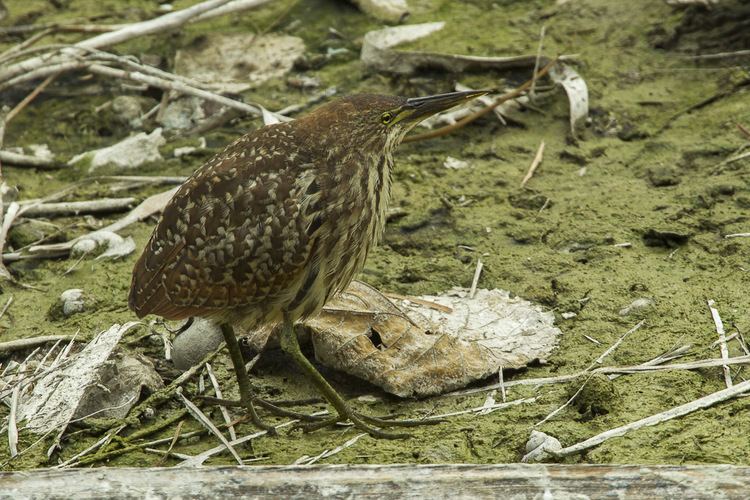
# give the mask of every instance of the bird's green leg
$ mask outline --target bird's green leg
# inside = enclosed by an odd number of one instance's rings
[[[222,324],[221,329],[235,370],[239,388],[240,396],[240,402],[219,400],[215,398],[206,398],[208,403],[223,404],[229,406],[238,406],[245,407],[248,411],[254,424],[263,429],[276,431],[273,427],[263,423],[257,414],[253,402],[275,415],[316,422],[323,419],[319,416],[313,416],[285,409],[255,396],[252,391],[250,381],[245,366],[240,347],[231,325]]]
[[[361,415],[353,411],[338,393],[317,370],[301,351],[292,322],[285,316],[281,336],[281,346],[284,351],[291,355],[298,364],[315,384],[324,397],[332,404],[338,413],[336,417],[320,422],[304,426],[305,430],[313,430],[342,421],[349,420],[356,427],[376,437],[393,439],[410,437],[408,434],[397,434],[385,432],[367,423],[382,426],[411,426],[438,423],[431,421],[392,421]]]
[[[254,397],[247,372],[245,366],[240,347],[231,325],[225,323],[220,326],[235,371],[239,389],[241,405],[247,409],[250,414],[253,423],[257,426],[268,431],[275,431],[274,427],[264,423],[258,415],[253,404]]]

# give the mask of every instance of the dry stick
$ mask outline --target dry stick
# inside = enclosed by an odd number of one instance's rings
[[[557,408],[550,413],[541,420],[534,424],[534,427],[537,427],[545,423],[571,404],[583,390],[587,384],[589,380],[593,377],[593,374],[590,374],[576,392],[562,405]]]
[[[539,165],[541,164],[543,158],[543,154],[545,146],[545,142],[541,141],[535,156],[526,174],[521,182],[520,186],[521,188],[525,187],[526,183],[531,179]]]
[[[501,397],[504,404],[507,400],[507,396],[505,384],[504,379],[504,374],[502,365],[499,369],[498,373],[499,377],[499,383],[501,391]]]
[[[475,297],[479,280],[482,272],[483,266],[481,259],[478,259],[477,264],[473,278],[470,290],[469,297],[473,299]]]
[[[190,458],[185,460],[175,467],[197,467],[202,465],[206,460],[215,455],[222,452],[227,449],[224,445],[222,445],[212,448]],[[251,440],[269,434],[265,429],[252,434],[239,438],[230,442],[231,446],[236,446],[242,444]],[[296,419],[294,419],[274,426],[274,430],[278,430],[293,425],[300,421]],[[310,414],[314,416],[319,416],[328,414],[329,413],[325,410]]]
[[[750,56],[750,50],[738,50],[740,51],[728,52],[724,52],[708,54],[690,55],[681,57],[688,58],[694,60],[711,60],[729,58],[744,56]]]
[[[12,47],[5,51],[0,54],[0,62],[9,56],[22,51],[27,48],[34,44],[41,39],[55,31],[55,29],[51,27],[39,32],[22,42],[17,45]]]
[[[619,347],[619,346],[625,339],[628,336],[636,331],[642,327],[646,320],[642,320],[624,334],[609,348],[601,355],[589,366],[588,371],[597,364],[601,364],[606,357]]]
[[[238,465],[243,465],[242,459],[230,443],[213,423],[196,405],[186,398],[182,392],[182,388],[178,388],[176,391],[177,396],[180,398],[190,414],[202,425],[219,439],[224,446],[228,449],[235,460],[237,461]]]
[[[729,358],[727,343],[724,326],[718,311],[714,306],[715,302],[711,298],[706,301],[715,325],[716,331],[719,337],[719,342],[721,358],[725,360]],[[722,368],[723,370],[725,383],[728,388],[732,387],[733,383],[728,365],[724,365]]]
[[[425,417],[424,420],[433,420],[473,413],[481,414],[483,415],[491,413],[497,410],[519,405],[521,404],[534,402],[538,399],[535,397],[530,398],[524,398],[507,402],[494,404],[487,406],[483,405],[479,407],[437,415]]]
[[[87,70],[93,73],[114,78],[131,80],[135,81],[166,90],[172,90],[184,94],[190,95],[225,106],[236,109],[248,114],[255,116],[262,116],[262,111],[257,107],[204,90],[188,85],[180,81],[174,80],[170,81],[156,76],[148,75],[138,71],[127,71],[106,66],[99,64],[93,64],[88,66]]]
[[[17,167],[26,167],[42,169],[56,169],[66,166],[56,161],[29,155],[0,150],[0,162]]]
[[[199,15],[228,3],[231,0],[208,0],[196,5],[149,20],[124,26],[118,30],[102,34],[79,42],[76,46],[87,48],[100,48],[117,44],[142,36],[160,33],[177,28]],[[38,56],[7,67],[0,71],[0,81],[4,81],[21,74],[35,70],[50,63],[49,57]],[[57,62],[68,54],[57,57]]]
[[[48,64],[20,74],[13,77],[5,81],[0,80],[0,91],[2,91],[22,83],[35,80],[46,77],[52,74],[84,69],[91,65],[93,61],[79,60],[56,62]]]
[[[679,406],[658,414],[653,415],[629,424],[609,430],[579,443],[556,451],[548,450],[548,453],[558,457],[566,456],[583,451],[598,445],[611,438],[621,436],[631,431],[647,426],[651,426],[706,408],[750,391],[750,379],[728,388]]]
[[[0,254],[1,256],[7,237],[8,233],[19,213],[19,204],[12,201],[5,211],[2,219],[2,223],[0,226]],[[0,277],[14,282],[14,280],[10,273],[0,258]],[[4,182],[0,186],[1,190]],[[3,208],[1,204],[0,203],[0,208]]]
[[[553,377],[514,380],[504,383],[506,388],[518,386],[540,386],[571,382],[582,377],[594,374],[631,374],[649,372],[701,369],[726,365],[745,365],[750,364],[750,355],[723,359],[709,359],[693,362],[661,366],[645,365],[603,367],[592,370],[585,370],[572,374]],[[449,397],[464,396],[494,390],[500,388],[500,384],[493,384],[484,387],[451,392],[440,397]]]
[[[168,448],[165,453],[163,458],[160,461],[158,465],[163,465],[166,461],[172,452],[174,447],[179,439],[184,422],[184,420],[179,420],[178,424],[173,437],[170,443]]]
[[[262,5],[271,1],[272,0],[233,0],[225,5],[210,10],[195,17],[191,22],[198,22],[214,18],[220,16],[245,10]]]
[[[537,53],[534,66],[532,80],[531,85],[529,91],[529,96],[532,101],[534,100],[536,83],[537,78],[536,75],[539,68],[542,53],[544,37],[545,37],[545,26],[543,25],[540,30],[539,40]]]
[[[750,233],[734,233],[732,234],[728,234],[723,237],[727,239],[733,238],[746,237],[750,237]]]
[[[656,366],[678,358],[686,355],[686,353],[691,349],[691,345],[687,344],[678,348],[660,355],[637,366]],[[612,374],[607,376],[611,380],[618,378],[624,374]]]
[[[55,80],[60,73],[54,73],[49,76],[12,109],[5,117],[6,124],[12,120],[18,114]]]
[[[224,399],[220,386],[211,366],[210,363],[206,363],[206,368],[209,378],[214,389],[216,398],[220,399]],[[220,412],[221,412],[227,426],[227,427],[231,440],[237,439],[236,433],[234,427],[231,423],[231,419],[226,407],[222,405],[219,405]]]
[[[403,142],[413,142],[428,139],[445,135],[463,127],[483,116],[491,112],[498,106],[507,101],[515,98],[521,95],[530,88],[533,80],[529,80],[514,90],[500,97],[492,104],[480,110],[465,117],[453,124],[424,133],[411,135],[404,138]],[[534,75],[537,79],[547,74],[553,66],[558,62],[555,58],[547,64],[547,65]]]
[[[67,460],[62,463],[55,466],[52,468],[66,468],[71,466],[75,462],[81,458],[89,454],[104,445],[112,437],[113,433],[108,433],[101,439],[82,451]]]
[[[18,454],[17,446],[18,442],[17,415],[18,402],[20,394],[20,385],[16,385],[12,393],[9,417],[8,418],[8,428],[9,450],[12,459]]]
[[[749,130],[741,124],[740,123],[736,123],[737,127],[744,136],[749,140],[750,140],[750,130]]]
[[[1,310],[0,311],[0,319],[3,317],[12,303],[15,297],[11,296],[10,296],[8,300]]]
[[[133,223],[144,219],[162,210],[165,205],[174,194],[178,188],[174,188],[151,196],[134,208],[124,216],[113,223],[103,228],[98,229],[96,232],[101,232],[105,231],[116,232]],[[28,252],[24,253],[18,252],[3,254],[2,259],[7,262],[19,260],[26,258],[48,258],[61,257],[67,255],[75,243],[83,238],[90,237],[90,234],[80,236],[63,243],[58,243],[43,245],[36,245],[29,247]]]
[[[21,205],[21,213],[25,216],[61,216],[118,212],[130,209],[136,200],[132,197],[125,198],[102,198],[95,200],[79,201],[73,202],[41,203],[37,200],[25,203]]]
[[[364,436],[369,435],[366,433],[361,433],[348,440],[344,443],[331,450],[326,450],[322,453],[306,462],[304,465],[311,465],[322,459],[325,459],[339,453],[345,449],[350,447],[356,443],[360,439]]]

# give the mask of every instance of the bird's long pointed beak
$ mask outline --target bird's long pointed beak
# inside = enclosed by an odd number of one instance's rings
[[[412,112],[405,119],[411,122],[418,122],[426,118],[435,114],[471,100],[491,92],[490,90],[473,90],[471,91],[465,91],[440,94],[430,96],[407,99],[404,109]]]

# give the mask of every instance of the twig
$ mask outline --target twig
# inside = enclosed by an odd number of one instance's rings
[[[494,411],[511,407],[526,403],[531,403],[537,401],[536,396],[531,398],[525,398],[491,405],[487,406],[483,405],[479,407],[437,415],[425,417],[425,420],[431,420],[440,419],[472,413],[482,414],[482,415],[494,412]]]
[[[713,60],[729,58],[746,56],[750,56],[750,50],[741,50],[737,51],[729,52],[724,52],[708,54],[703,54],[684,56],[682,57],[688,58],[694,60]]]
[[[533,71],[532,82],[529,91],[529,96],[533,103],[534,100],[536,83],[537,78],[536,75],[538,71],[541,58],[542,54],[543,44],[546,29],[543,24],[540,30],[538,48],[536,58]]]
[[[40,203],[37,201],[26,203],[21,205],[21,215],[31,217],[40,216],[49,217],[88,214],[110,213],[123,211],[131,209],[136,200],[132,197],[124,198],[102,198],[95,200],[49,203]]]
[[[6,353],[23,350],[45,344],[51,342],[72,340],[73,337],[69,335],[51,335],[47,336],[44,336],[20,339],[0,343],[0,353]]]
[[[189,85],[177,80],[169,80],[135,71],[126,71],[99,64],[91,64],[86,69],[95,74],[120,79],[126,79],[135,81],[166,90],[172,90],[183,94],[190,95],[225,106],[236,109],[245,113],[255,116],[261,116],[262,112],[260,108],[204,90]]]
[[[15,297],[11,296],[10,296],[8,300],[1,310],[0,311],[0,319],[3,317],[12,303]]]
[[[206,12],[218,8],[231,0],[208,0],[187,8],[173,12],[142,22],[126,25],[117,30],[95,36],[77,43],[76,46],[87,48],[101,48],[118,44],[142,36],[151,35],[178,28],[189,21]],[[0,81],[4,81],[19,75],[49,64],[59,62],[60,57],[51,59],[44,56],[40,56],[5,67],[0,71]]]
[[[0,162],[17,167],[26,167],[42,169],[56,169],[64,167],[65,165],[56,161],[29,155],[0,150]]]
[[[181,462],[177,467],[197,467],[202,465],[206,460],[215,455],[222,452],[227,449],[222,443],[222,445],[212,448]],[[252,434],[244,436],[228,443],[233,446],[237,446],[251,440],[269,434],[265,429]],[[298,420],[294,419],[274,426],[274,430],[278,430],[290,426],[299,422]],[[326,415],[328,412],[324,410],[311,414],[314,416]]]
[[[733,238],[748,237],[750,237],[750,233],[734,233],[732,234],[728,234],[723,237],[727,239]]]
[[[165,453],[163,459],[158,463],[162,466],[165,462],[170,455],[180,436],[181,430],[184,424],[184,420],[179,420],[178,424],[173,437],[170,443],[168,448]],[[147,451],[150,449],[146,449]]]
[[[446,135],[465,126],[483,116],[491,112],[502,103],[515,98],[521,95],[531,87],[532,80],[529,80],[514,90],[501,96],[492,104],[472,114],[467,116],[453,124],[424,133],[411,135],[404,138],[402,142],[411,142],[423,140]],[[557,62],[557,59],[551,61],[534,75],[537,79],[547,74],[550,70]]]
[[[0,61],[2,61],[8,57],[18,52],[20,52],[36,43],[36,42],[55,31],[55,28],[50,27],[45,29],[28,38],[28,39],[16,45],[1,53],[0,54]]]
[[[750,355],[722,359],[709,359],[693,362],[678,364],[657,366],[645,365],[603,367],[592,370],[583,370],[574,374],[551,377],[505,381],[504,386],[508,388],[519,386],[539,386],[565,383],[594,374],[633,374],[637,373],[680,370],[694,370],[727,365],[750,365]],[[444,394],[440,397],[456,397],[499,389],[501,384],[497,383],[479,388],[468,389]]]
[[[113,433],[108,433],[102,438],[87,448],[62,463],[57,465],[52,468],[66,468],[71,466],[75,462],[81,458],[96,450],[105,444],[112,437]]]
[[[440,311],[446,313],[452,313],[453,309],[450,307],[445,305],[411,296],[407,296],[390,292],[383,292],[384,296],[390,299],[407,301],[432,309]]]
[[[153,195],[146,199],[120,219],[97,231],[105,231],[116,232],[133,223],[144,219],[162,210],[165,205],[174,194],[178,188],[173,189]],[[5,253],[2,257],[3,261],[8,262],[25,259],[42,258],[50,258],[63,257],[68,255],[75,243],[82,239],[90,236],[90,234],[80,236],[63,243],[58,243],[43,245],[36,245],[29,247],[26,252]]]
[[[473,299],[475,297],[479,280],[482,272],[483,266],[481,259],[478,259],[470,290],[469,297]]]
[[[632,328],[625,333],[610,347],[603,353],[589,366],[588,370],[589,370],[598,364],[601,364],[606,357],[610,355],[613,351],[617,349],[622,342],[631,334],[641,328],[645,322],[645,320],[642,320]]]
[[[8,418],[8,431],[9,449],[11,458],[14,458],[18,453],[17,445],[18,443],[17,414],[18,403],[20,392],[20,385],[16,385],[12,392],[10,410]]]
[[[498,371],[499,379],[499,383],[501,391],[501,397],[504,404],[507,400],[507,396],[505,384],[504,379],[503,367],[501,366]]]
[[[55,80],[60,73],[54,73],[49,76],[41,83],[21,101],[7,114],[5,120],[7,124],[9,122],[18,114]]]
[[[707,302],[719,339],[721,358],[725,360],[729,358],[727,343],[724,326],[718,311],[714,306],[715,304],[714,300],[708,298]],[[732,387],[733,383],[731,376],[731,373],[728,366],[724,364],[723,369],[725,383],[728,388]]]
[[[322,459],[325,459],[339,453],[345,449],[350,447],[356,443],[360,439],[364,436],[369,435],[366,433],[362,433],[355,436],[348,440],[344,443],[331,450],[326,450],[317,456],[305,462],[304,461],[304,465],[311,465]]]
[[[571,455],[594,447],[611,438],[621,436],[633,430],[648,426],[652,426],[669,420],[683,416],[698,410],[706,408],[750,391],[750,380],[735,385],[731,387],[711,394],[690,402],[617,428],[609,430],[579,443],[557,451],[547,450],[551,454],[558,457]]]
[[[749,140],[750,140],[750,130],[749,130],[741,124],[739,123],[736,124],[739,131]]]
[[[656,366],[665,363],[683,356],[691,349],[691,345],[687,344],[675,349],[668,352],[662,354],[654,358],[637,366]],[[624,374],[612,374],[607,377],[611,380],[613,380],[623,375]]]
[[[180,398],[190,414],[202,425],[218,438],[221,442],[229,451],[239,465],[243,465],[242,459],[230,443],[213,423],[196,405],[186,398],[182,392],[181,387],[176,390],[176,395]]]
[[[211,363],[206,363],[206,369],[217,399],[223,399],[223,394],[217,379],[210,364]],[[236,433],[234,427],[231,423],[231,419],[228,411],[226,407],[222,405],[218,405],[227,426],[231,441],[237,439]]]
[[[556,415],[571,404],[583,390],[593,375],[589,375],[583,383],[579,388],[565,403],[554,410],[546,416],[540,421],[534,424],[534,428],[545,423]]]
[[[535,156],[532,161],[529,168],[520,185],[521,188],[525,187],[526,183],[531,179],[539,165],[541,164],[543,158],[543,154],[545,146],[545,142],[541,141]]]

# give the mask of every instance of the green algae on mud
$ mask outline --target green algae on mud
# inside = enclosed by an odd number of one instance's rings
[[[546,362],[505,378],[561,375],[582,370],[642,318],[647,324],[624,341],[605,364],[639,364],[677,346],[691,344],[690,359],[718,357],[714,327],[704,301],[714,298],[727,326],[745,333],[750,326],[747,304],[749,239],[723,239],[724,234],[748,232],[749,160],[718,166],[747,140],[735,132],[736,123],[750,125],[747,67],[700,66],[679,57],[682,19],[702,12],[675,10],[659,2],[630,3],[613,0],[580,0],[559,6],[552,0],[485,2],[413,1],[411,23],[446,20],[443,31],[409,45],[414,49],[482,55],[512,55],[535,52],[540,25],[546,25],[545,53],[579,53],[581,73],[591,89],[591,119],[580,140],[569,138],[565,96],[538,104],[545,113],[528,110],[513,114],[513,127],[503,127],[489,119],[444,138],[402,146],[397,154],[393,203],[401,215],[389,223],[384,240],[372,253],[360,278],[378,288],[405,294],[438,293],[456,285],[469,286],[478,256],[485,264],[480,286],[502,288],[555,310],[563,334],[559,350]],[[70,274],[71,261],[19,262],[10,268],[39,291],[4,285],[0,304],[13,295],[14,302],[0,322],[3,340],[78,331],[82,341],[114,323],[133,320],[125,301],[135,255],[118,262],[85,260]],[[376,441],[367,436],[325,463],[518,462],[531,429],[581,387],[579,383],[510,390],[510,399],[537,395],[538,401],[485,415],[456,417],[439,426],[418,428],[407,442]],[[449,75],[431,72],[418,78],[380,76],[360,67],[357,49],[363,34],[380,26],[343,3],[319,0],[297,3],[277,26],[305,39],[310,59],[320,61],[329,47],[348,49],[322,67],[306,71],[344,94],[362,91],[419,94],[451,89],[454,78],[475,86],[525,81],[529,73]],[[743,432],[750,425],[750,400],[743,398],[613,440],[565,461],[592,463],[750,463],[750,450]],[[539,428],[569,445],[609,429],[722,389],[721,371],[711,370],[630,375],[588,384],[580,399]],[[100,95],[39,98],[13,121],[6,134],[7,146],[46,142],[61,157],[109,144],[128,134],[105,113],[92,112],[121,90],[106,85]],[[361,410],[376,414],[440,414],[483,405],[485,395],[401,401],[335,372],[325,373]],[[289,6],[285,1],[246,15],[192,25],[181,33],[144,38],[116,48],[120,53],[158,53],[170,61],[176,48],[209,30],[238,31],[265,29]],[[339,429],[259,439],[240,453],[268,458],[260,463],[285,464],[339,445],[354,435]],[[253,373],[259,394],[273,398],[308,398],[314,390],[277,351],[264,354]],[[44,196],[86,176],[82,168],[45,172],[5,168],[7,183],[20,185],[22,198]],[[50,322],[45,315],[62,291],[79,287],[97,298],[97,311]],[[120,2],[74,2],[66,12],[30,2],[11,10],[12,16],[37,9],[45,21],[55,21],[117,9]],[[307,98],[277,79],[245,94],[272,110]],[[80,428],[63,441],[59,457],[64,461],[101,438],[101,428]],[[186,157],[140,168],[138,174],[188,175],[202,159]],[[213,151],[258,122],[242,118],[206,136]],[[45,466],[50,439],[4,467],[18,469]],[[160,455],[133,451],[96,464],[151,466],[161,462]],[[650,230],[688,235],[677,247],[648,246],[644,237]],[[547,144],[543,164],[524,190],[518,186],[541,140]],[[220,355],[213,364],[228,396],[236,393],[228,360]],[[183,409],[173,400],[157,408],[141,425],[147,428]],[[124,347],[160,359],[161,343],[145,337]],[[194,455],[216,444],[204,437],[176,445],[175,451]],[[141,249],[151,232],[152,220],[125,229]],[[125,14],[132,21],[153,10],[154,3],[133,1]],[[640,297],[651,299],[654,305],[622,317],[619,311]],[[470,166],[460,172],[442,167],[446,155],[465,159]],[[108,192],[105,185],[93,185],[78,194],[83,199]],[[176,429],[171,425],[147,439],[170,438]],[[717,9],[742,9],[742,3],[729,1]],[[252,426],[239,424],[237,435],[253,432]],[[37,438],[23,434],[19,450]],[[182,432],[199,428],[188,417]],[[328,38],[329,25],[345,38]],[[211,463],[231,463],[230,457],[218,456]],[[657,48],[665,38],[672,41],[669,49]],[[693,38],[687,51],[701,50]],[[737,343],[730,343],[731,354],[740,354]],[[714,95],[719,97],[685,112]],[[71,217],[60,224],[81,223]],[[136,193],[141,199],[156,190]]]

